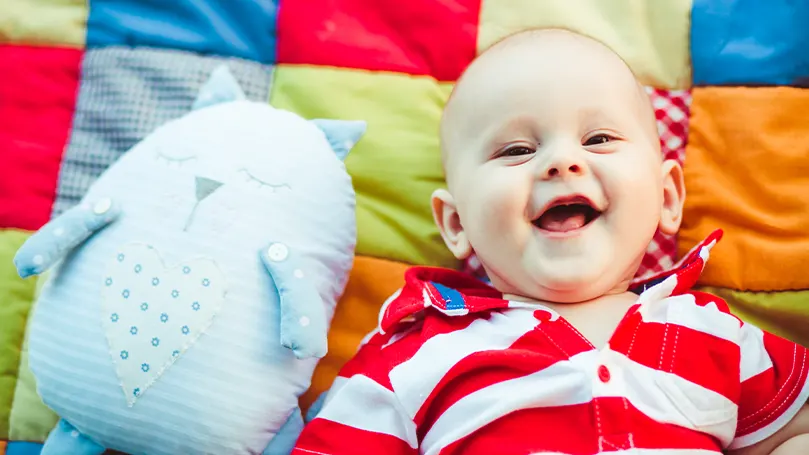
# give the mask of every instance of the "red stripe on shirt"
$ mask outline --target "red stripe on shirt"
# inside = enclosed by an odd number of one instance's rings
[[[739,420],[736,437],[752,433],[772,423],[795,401],[805,384],[809,373],[809,361],[806,348],[774,335],[764,332],[763,345],[772,362],[773,366],[761,373],[748,379],[741,384],[741,390],[739,406]]]
[[[622,327],[610,341],[610,348],[626,356],[635,362],[650,368],[675,374],[696,384],[718,393],[735,402],[738,396],[738,380],[740,373],[739,347],[736,343],[696,330],[678,325],[642,321],[640,313],[636,313],[626,320],[627,327]],[[736,377],[736,381],[727,380]]]
[[[297,442],[292,454],[297,455],[308,455],[312,454],[331,455],[409,455],[417,454],[418,450],[410,447],[405,441],[390,435],[362,430],[324,419],[315,419],[309,423]]]
[[[442,414],[455,403],[477,391],[498,383],[511,380],[538,372],[556,363],[568,359],[567,355],[555,348],[553,343],[541,330],[535,329],[528,332],[505,350],[491,350],[473,353],[455,364],[444,376],[425,401],[417,413],[414,420],[418,428],[419,442]],[[548,355],[549,350],[558,354]]]
[[[645,415],[622,398],[598,398],[593,403],[555,407],[526,409],[511,413],[487,425],[474,433],[451,444],[441,450],[440,455],[522,455],[539,452],[556,452],[574,455],[591,455],[595,453],[634,448],[649,449],[699,449],[721,451],[718,442],[708,435],[696,432],[674,425],[656,422]]]

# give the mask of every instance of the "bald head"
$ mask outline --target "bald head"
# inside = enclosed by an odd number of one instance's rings
[[[530,98],[550,106],[567,103],[563,95],[566,91],[557,89],[562,85],[592,93],[592,96],[609,95],[628,109],[634,110],[657,148],[658,140],[654,111],[647,94],[623,59],[603,43],[589,37],[564,29],[556,28],[524,31],[507,37],[492,45],[470,64],[455,86],[443,112],[440,127],[442,157],[448,182],[452,173],[451,164],[454,154],[464,152],[463,142],[471,133],[482,132],[491,124],[491,109],[502,111],[497,113],[509,116],[509,106],[514,106],[514,115],[519,115],[517,106]]]

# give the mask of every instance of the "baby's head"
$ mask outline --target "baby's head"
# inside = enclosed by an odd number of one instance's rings
[[[441,126],[442,155],[448,189],[435,191],[432,202],[434,216],[445,242],[456,257],[463,260],[474,250],[495,287],[511,297],[563,303],[590,300],[608,294],[625,292],[656,230],[673,235],[679,228],[684,197],[682,170],[676,162],[662,160],[654,113],[647,95],[623,60],[603,44],[589,38],[561,29],[527,31],[507,38],[487,50],[471,64],[457,84],[445,110]]]

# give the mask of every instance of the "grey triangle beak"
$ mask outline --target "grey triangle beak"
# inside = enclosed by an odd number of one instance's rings
[[[203,177],[197,176],[195,180],[196,188],[196,196],[197,202],[200,202],[207,197],[217,190],[218,188],[222,186],[222,182]]]

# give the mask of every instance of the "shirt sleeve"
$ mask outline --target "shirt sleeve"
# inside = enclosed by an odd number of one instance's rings
[[[346,364],[332,386],[319,413],[303,430],[292,453],[294,455],[379,455],[414,455],[418,453],[418,446],[415,423],[407,414],[395,394],[388,378],[389,369],[377,343],[370,343],[361,347],[357,355]]]
[[[760,329],[750,324],[743,323],[741,330],[740,353],[741,357],[740,374],[741,383],[736,434],[728,449],[737,449],[749,446],[766,439],[788,424],[806,402],[809,397],[809,356],[806,348]]]

